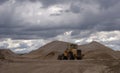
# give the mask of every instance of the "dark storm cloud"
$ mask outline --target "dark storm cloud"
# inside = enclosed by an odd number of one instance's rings
[[[69,1],[67,0],[62,1],[64,0],[17,0],[15,1],[22,2],[29,1],[34,3],[35,2],[41,2],[43,6],[43,8],[45,8],[53,5],[62,3],[67,2]]]
[[[102,6],[100,7],[107,8],[112,7],[113,6],[120,2],[119,0],[91,0],[91,1],[87,0],[16,0],[20,2],[21,1],[21,2],[25,1],[29,1],[33,2],[40,1],[43,5],[45,7],[51,6],[51,5],[65,3],[70,3],[68,2],[72,3],[79,2],[77,3],[81,2],[85,2],[88,3],[92,1],[94,1],[92,2],[97,2]],[[9,0],[0,0],[0,2],[4,2]]]
[[[120,0],[97,0],[101,5],[101,7],[106,8],[112,7],[113,6],[120,2]]]
[[[56,4],[62,1],[60,0],[51,0],[53,1],[49,0],[38,0],[42,2],[45,7],[47,7],[51,5]]]
[[[10,38],[9,37],[13,39],[35,39],[42,38],[47,39],[45,38],[55,37],[56,35],[64,33],[65,30],[55,28],[51,29],[50,28],[46,29],[48,28],[44,29],[40,29],[40,26],[39,28],[38,26],[39,29],[38,29],[34,27],[35,28],[24,29],[24,26],[22,30],[22,28],[18,28],[18,30],[15,26],[14,28],[6,28],[0,29],[0,35],[1,33],[0,37],[6,38]],[[15,28],[17,29],[14,29]]]
[[[60,16],[62,14],[57,13],[55,14],[50,14],[50,16]]]
[[[29,0],[32,2],[40,1],[43,5],[43,7],[47,7],[55,4],[61,4],[59,3],[69,2],[69,0]]]
[[[73,4],[72,3],[70,8],[73,13],[80,13],[80,12],[82,9],[81,10],[80,5]]]
[[[8,0],[0,0],[0,4],[2,4],[7,1],[10,1]]]
[[[70,21],[71,23],[67,25],[63,23],[54,23],[50,23],[46,21],[45,26],[43,23],[42,25],[44,26],[35,25],[33,22],[32,26],[27,25],[30,23],[24,23],[23,25],[23,21],[17,20],[18,19],[17,14],[15,17],[14,14],[15,9],[13,8],[6,10],[2,12],[0,12],[0,37],[5,38],[25,39],[36,38],[47,38],[54,37],[65,32],[66,31],[70,31],[70,30],[74,31],[72,35],[74,36],[75,35],[80,36],[76,34],[80,33],[82,31],[87,30],[94,31],[92,30],[99,31],[107,31],[120,30],[120,14],[119,16],[120,10],[120,4],[119,0],[96,0],[96,4],[97,2],[100,6],[102,8],[98,14],[96,14],[92,12],[87,12],[83,13],[83,21],[82,21],[78,23],[74,23],[71,21]],[[84,12],[84,8],[82,9],[81,10],[80,2],[85,2],[83,1],[85,0],[74,0],[76,1],[71,1],[71,2],[70,9],[69,9],[65,11],[69,13],[71,12],[77,16],[77,14],[81,17],[79,14],[83,12]],[[58,4],[69,3],[70,1],[68,0],[35,0],[29,0],[32,2],[38,1],[42,2],[43,6],[46,7],[53,6],[51,5]],[[58,14],[56,13],[51,15],[51,18],[55,16],[60,16],[63,14]],[[8,0],[0,0],[0,3],[3,3]],[[79,21],[81,19],[76,19],[76,21]],[[46,26],[46,24],[48,24],[51,26]],[[76,4],[75,2],[79,2],[79,3]],[[60,26],[53,26],[55,25],[59,25]],[[83,37],[88,35],[85,34]],[[104,8],[108,8],[104,10],[103,10]],[[88,32],[89,34],[93,32]],[[19,1],[23,1],[25,0],[21,0]],[[66,19],[70,19],[68,18],[66,17]],[[56,18],[55,22],[57,20]],[[51,24],[55,24],[53,25]]]
[[[120,2],[119,0],[91,0],[91,1],[87,0],[29,0],[33,2],[35,1],[39,1],[42,2],[43,6],[44,4],[44,7],[52,6],[51,5],[63,3],[68,2],[66,3],[73,2],[71,3],[78,2],[88,2],[88,3],[92,1],[98,1],[97,2],[102,6],[100,7],[107,8],[111,7]]]
[[[100,25],[96,25],[95,29],[96,27],[96,30],[103,31],[109,31],[116,30],[120,30],[120,27],[117,26],[120,26],[120,24],[112,23],[114,22],[110,22],[108,23],[104,23]]]

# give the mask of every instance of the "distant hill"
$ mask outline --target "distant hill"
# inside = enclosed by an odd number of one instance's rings
[[[27,58],[38,59],[42,59],[49,60],[47,59],[56,60],[58,55],[64,52],[64,50],[68,47],[66,46],[70,43],[68,42],[58,41],[55,41],[51,42],[43,46],[36,50],[29,53],[23,56]],[[79,48],[77,48],[82,50],[82,54],[84,54],[84,57],[82,58],[87,59],[118,59],[118,54],[116,54],[116,52],[111,49],[112,48],[107,47],[102,44],[95,41],[92,42],[88,44],[83,45],[79,45]]]
[[[16,58],[18,55],[12,52],[11,50],[7,49],[0,49],[0,59],[6,60],[7,58],[7,60],[10,59]]]

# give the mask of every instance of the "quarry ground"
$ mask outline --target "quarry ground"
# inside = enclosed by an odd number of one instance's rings
[[[120,73],[120,60],[92,60],[88,59],[90,60],[84,60],[76,61],[78,60],[71,61],[67,60],[67,61],[49,60],[24,60],[8,61],[0,61],[0,73]]]

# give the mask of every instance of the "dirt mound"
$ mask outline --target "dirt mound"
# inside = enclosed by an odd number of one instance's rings
[[[31,52],[23,56],[29,58],[43,59],[57,59],[58,54],[60,54],[64,52],[64,51],[67,47],[68,43],[66,42],[58,41],[55,41],[51,42],[41,47],[37,50]]]
[[[18,56],[16,55],[18,54],[13,53],[11,50],[7,49],[0,49],[0,59],[4,60],[8,59],[6,60],[11,59],[12,59]]]
[[[85,54],[83,58],[86,59],[113,59],[115,58],[108,53],[108,52],[97,50],[93,50],[95,51],[89,51],[86,53]]]
[[[81,49],[83,54],[84,54],[84,58],[87,59],[118,59],[117,54],[115,53],[116,52],[111,49],[111,48],[104,46],[104,45],[99,43],[95,41],[92,42],[88,44],[82,45],[79,46],[79,49]]]
[[[60,53],[61,52],[55,51],[53,51],[51,52],[46,55],[45,55],[44,59],[57,59],[57,58]]]
[[[79,48],[80,49],[85,53],[86,52],[94,50],[98,50],[109,51],[107,50],[112,51],[113,51],[111,48],[107,47],[102,44],[95,41],[92,42],[88,44],[80,45]]]
[[[120,51],[115,51],[116,56],[119,60],[120,58]]]

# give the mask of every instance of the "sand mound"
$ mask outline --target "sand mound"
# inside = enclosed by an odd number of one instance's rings
[[[115,51],[116,56],[119,60],[120,58],[120,51]]]
[[[66,42],[58,41],[54,41],[52,42],[51,42],[41,47],[37,50],[31,52],[25,55],[24,56],[24,57],[31,58],[44,59],[57,59],[58,54],[60,54],[64,52],[64,51],[67,47],[68,43]]]
[[[80,44],[79,49],[81,49],[83,54],[85,55],[84,58],[87,59],[118,59],[117,54],[115,53],[116,52],[111,49],[111,48],[104,46],[104,45],[94,41],[88,44],[82,45],[81,46]]]
[[[82,45],[79,46],[79,50],[80,48],[84,53],[89,51],[96,50],[109,51],[113,51],[111,48],[107,47],[102,44],[95,41],[92,42],[88,44]]]
[[[44,59],[48,59],[46,60],[50,59],[48,60],[53,59],[57,59],[57,58],[60,53],[61,52],[53,51],[51,52],[46,55],[45,55]]]
[[[7,49],[0,49],[0,59],[6,60],[7,59],[12,59],[18,56],[18,55],[12,52],[11,50]]]
[[[90,51],[84,54],[86,55],[82,58],[87,59],[113,59],[115,58],[108,53],[104,51],[94,50],[95,51]]]

